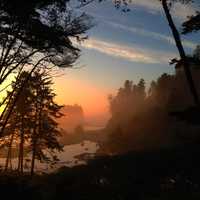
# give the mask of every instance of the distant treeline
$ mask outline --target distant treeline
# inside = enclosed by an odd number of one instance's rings
[[[68,132],[63,134],[71,133],[73,133],[75,128],[78,126],[83,126],[85,121],[83,108],[79,105],[77,104],[73,104],[75,105],[65,105],[62,109],[62,113],[65,115],[62,118],[58,119],[59,126],[63,129],[63,132]]]
[[[171,113],[182,113],[186,109],[192,106],[192,101],[183,71],[180,60],[175,67],[177,67],[175,75],[163,74],[155,81],[152,81],[149,88],[146,87],[145,80],[141,79],[136,85],[131,80],[126,80],[123,87],[119,88],[116,95],[110,95],[109,99],[110,111],[112,116],[108,123],[105,131],[108,133],[108,140],[102,146],[99,153],[108,153],[110,154],[121,153],[134,150],[150,149],[159,148],[165,146],[170,146],[181,142],[187,142],[196,138],[200,129],[199,126],[188,122],[187,119],[182,120]],[[192,73],[195,75],[193,79],[197,82],[200,77],[200,68],[192,62]],[[198,93],[200,90],[199,86],[197,83]]]

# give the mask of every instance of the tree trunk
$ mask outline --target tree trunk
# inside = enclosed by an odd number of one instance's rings
[[[34,174],[35,160],[36,153],[36,149],[37,145],[35,144],[37,144],[36,139],[36,137],[33,142],[33,148],[32,146],[33,150],[32,148],[32,154],[31,167],[31,176],[35,175]]]
[[[20,140],[19,151],[18,170],[22,173],[23,173],[23,169],[24,153],[24,116],[22,116],[21,119],[21,125]]]
[[[14,137],[14,133],[11,135],[10,142],[8,147],[8,151],[5,165],[5,171],[9,170],[8,169],[9,163],[9,161],[11,165],[11,161],[12,155],[11,156],[12,150],[12,145]]]
[[[37,137],[38,121],[38,105],[36,100],[35,106],[35,110],[36,108],[35,113],[35,121],[34,119],[35,123],[34,128],[32,136],[32,153],[31,168],[31,176],[35,175],[34,174],[35,160],[36,155],[37,143]]]
[[[180,57],[182,60],[186,78],[187,80],[190,91],[191,94],[193,98],[194,104],[198,107],[200,106],[200,102],[196,87],[195,86],[191,71],[187,57],[182,44],[180,35],[174,23],[171,15],[169,9],[167,2],[167,0],[161,0],[164,11],[170,27],[173,34],[174,39],[178,50],[179,52]]]
[[[19,144],[18,157],[18,165],[17,170],[19,173],[20,169],[21,158],[20,149],[20,144]]]
[[[24,154],[24,117],[22,117],[22,123],[21,138],[21,163],[20,170],[22,174],[23,172],[23,168]]]

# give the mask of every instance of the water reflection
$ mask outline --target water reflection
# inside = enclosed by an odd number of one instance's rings
[[[66,145],[63,152],[57,154],[59,160],[56,164],[52,165],[50,165],[46,163],[42,163],[38,161],[36,161],[35,171],[40,172],[51,172],[63,166],[66,166],[71,167],[76,165],[85,164],[86,164],[85,157],[86,156],[79,156],[81,155],[94,156],[99,147],[97,143],[88,141],[83,141],[82,143],[70,145]],[[30,169],[30,161],[29,156],[25,158],[24,170],[27,171],[31,170]],[[13,158],[12,161],[12,168],[15,169],[17,168],[18,160],[18,158]],[[3,168],[5,163],[5,159],[7,158],[0,158],[0,164],[1,168]]]

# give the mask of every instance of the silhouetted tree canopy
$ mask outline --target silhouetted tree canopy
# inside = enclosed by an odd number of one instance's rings
[[[63,53],[66,49],[73,54],[77,56],[78,49],[73,46],[71,40],[70,42],[70,37],[81,39],[81,35],[85,33],[91,25],[88,16],[84,13],[78,16],[77,17],[69,7],[67,3],[70,0],[44,0],[46,1],[36,0],[28,1],[22,0],[18,1],[6,0],[1,0],[0,7],[1,37],[4,36],[11,35],[24,42],[31,47],[39,50],[43,52],[54,52]]]
[[[198,12],[197,11],[196,15],[190,16],[188,21],[187,19],[187,21],[183,23],[183,34],[191,33],[192,32],[196,32],[200,30],[200,13]]]
[[[28,1],[20,0],[22,1],[1,0],[0,3],[0,84],[13,72],[26,65],[34,65],[43,57],[46,62],[61,67],[70,67],[76,61],[79,56],[79,49],[72,44],[72,40],[73,38],[79,41],[86,38],[85,32],[92,26],[91,18],[84,13],[74,11],[68,4],[69,0],[45,0],[47,1],[37,0]]]
[[[86,32],[92,25],[91,18],[87,15],[85,13],[77,12],[75,8],[71,8],[69,4],[70,0],[36,0],[28,1],[20,0],[22,1],[1,0],[0,3],[0,85],[14,72],[19,74],[24,71],[29,71],[29,75],[24,81],[24,85],[36,68],[65,67],[71,67],[78,58],[80,54],[80,50],[74,46],[72,40],[76,40],[80,41],[86,39]],[[9,117],[12,111],[12,107],[10,107],[10,112],[1,127],[1,136]],[[20,96],[20,90],[18,90],[18,94],[15,101],[17,101],[18,96]],[[2,113],[0,118],[4,117]],[[21,91],[23,88],[22,84]]]
[[[14,106],[12,115],[9,119],[6,127],[4,133],[4,146],[8,145],[8,156],[10,156],[9,152],[13,146],[13,138],[15,138],[15,145],[18,146],[19,151],[18,160],[18,170],[23,171],[24,165],[24,161],[25,143],[26,145],[26,152],[29,148],[29,153],[32,152],[32,174],[34,169],[35,158],[41,161],[52,162],[56,161],[55,151],[62,151],[62,146],[58,143],[58,138],[61,134],[60,130],[58,127],[57,119],[64,115],[59,110],[63,107],[57,104],[54,99],[56,95],[51,87],[53,83],[51,78],[46,71],[37,71],[32,74],[30,79],[22,90],[20,96],[17,100]],[[28,72],[23,72],[17,80],[13,81],[12,87],[15,87],[15,91],[11,99],[6,103],[10,108],[15,100],[15,95],[17,95],[17,90],[21,90],[21,85],[29,74]],[[8,162],[6,164],[6,170],[8,166]],[[6,158],[8,160],[11,158]]]

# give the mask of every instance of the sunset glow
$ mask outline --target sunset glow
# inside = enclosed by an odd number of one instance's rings
[[[102,120],[107,120],[109,115],[108,108],[108,94],[112,91],[109,91],[105,88],[98,88],[88,83],[87,81],[83,80],[79,80],[70,78],[70,76],[64,76],[55,79],[55,90],[57,94],[56,100],[60,103],[65,105],[69,105],[78,104],[82,106],[84,111],[84,114],[86,118],[95,117],[99,116],[98,117],[102,118]]]

